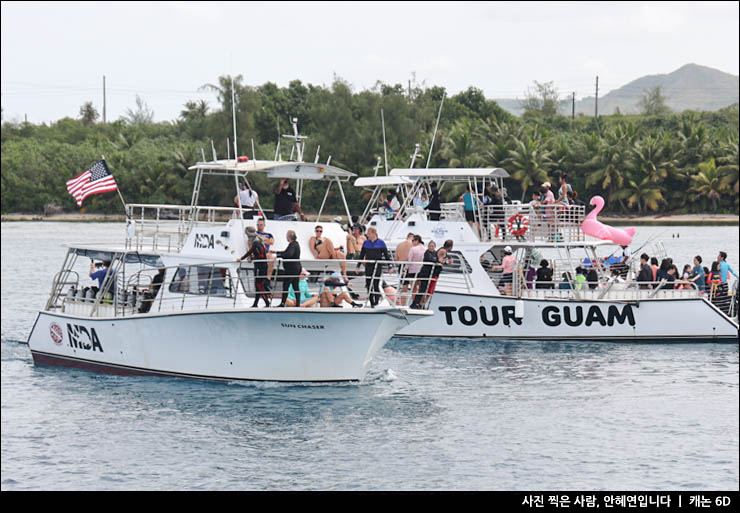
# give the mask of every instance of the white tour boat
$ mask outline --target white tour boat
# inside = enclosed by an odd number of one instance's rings
[[[402,207],[392,216],[370,205],[365,214],[366,225],[375,227],[389,248],[394,249],[411,233],[422,235],[423,241],[434,240],[438,249],[447,240],[453,240],[452,263],[445,266],[428,306],[437,314],[401,330],[398,336],[451,337],[483,337],[492,339],[659,341],[738,341],[737,310],[724,311],[693,286],[673,290],[658,282],[650,284],[651,289],[641,288],[633,281],[611,283],[603,266],[596,266],[598,280],[592,288],[572,282],[575,268],[584,262],[599,261],[609,254],[621,253],[621,248],[612,242],[586,237],[581,228],[585,212],[584,206],[559,207],[534,207],[521,203],[482,206],[475,212],[473,226],[465,220],[462,202],[442,204],[440,211],[431,212],[412,204],[422,190],[431,195],[431,182],[439,183],[439,189],[465,183],[479,196],[486,186],[494,186],[503,192],[503,178],[509,175],[501,168],[483,169],[393,169],[388,176],[357,179],[355,186],[374,187],[372,202],[377,199],[376,191],[384,187],[408,187]],[[537,268],[544,257],[554,270],[552,288],[528,288],[522,269],[527,259]],[[501,283],[500,266],[506,245],[510,247],[519,263],[508,292]],[[561,275],[570,272],[567,288],[561,288]],[[633,261],[639,261],[639,255],[633,255]]]
[[[433,313],[396,306],[386,298],[374,308],[358,304],[339,307],[279,307],[282,278],[277,272],[286,263],[298,264],[295,260],[236,261],[248,251],[246,228],[256,225],[257,219],[244,219],[244,208],[197,206],[201,182],[205,175],[229,176],[237,186],[252,173],[263,173],[272,178],[297,179],[299,195],[304,180],[322,180],[337,184],[343,199],[341,183],[355,175],[328,164],[302,162],[301,151],[297,161],[248,161],[244,158],[202,162],[193,167],[196,177],[190,206],[127,204],[127,225],[125,243],[118,247],[83,244],[70,244],[62,269],[56,274],[47,305],[39,314],[27,341],[35,363],[61,365],[119,374],[171,376],[217,380],[259,380],[301,382],[353,381],[363,379],[375,354],[400,330]],[[307,244],[317,222],[267,220],[265,231],[274,234],[273,249],[285,250],[289,230],[293,230],[302,249],[299,267],[309,270],[309,292],[316,295],[326,291],[325,279],[342,270],[343,261],[314,259]],[[270,306],[255,306],[257,264],[275,264],[270,286],[275,296],[265,295]],[[110,262],[110,267],[98,291],[88,277],[93,262]],[[338,223],[324,223],[324,234],[338,246],[345,244],[346,234]],[[296,133],[296,147],[302,143]]]

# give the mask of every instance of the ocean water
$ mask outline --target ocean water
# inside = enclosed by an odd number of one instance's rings
[[[111,376],[79,370],[34,365],[25,342],[66,251],[60,244],[80,240],[117,241],[123,236],[123,227],[109,223],[2,223],[2,327],[0,487],[4,490],[518,490],[738,490],[739,368],[738,344],[644,344],[603,342],[502,342],[491,340],[393,339],[377,356],[366,379],[360,384],[228,384],[169,378]],[[732,267],[738,270],[738,227],[640,227],[633,247],[658,234],[677,264],[689,263],[696,253],[712,261],[720,249],[728,252]]]

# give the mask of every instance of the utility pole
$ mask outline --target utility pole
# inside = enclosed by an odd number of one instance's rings
[[[105,125],[106,121],[106,92],[105,75],[103,75],[103,122]]]
[[[575,117],[575,92],[573,92],[572,97],[572,119],[576,118]]]
[[[598,75],[596,78],[596,86],[595,105],[595,117],[598,117]]]

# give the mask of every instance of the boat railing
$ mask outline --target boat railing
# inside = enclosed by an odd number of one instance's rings
[[[518,241],[523,242],[572,242],[585,240],[585,235],[581,228],[585,215],[585,206],[556,204],[535,206],[527,204],[512,203],[503,205],[489,205],[481,206],[474,212],[472,224],[481,241],[490,242]],[[402,221],[412,214],[421,214],[424,219],[432,221],[453,221],[462,222],[467,221],[463,203],[443,203],[440,210],[436,211],[425,209],[421,207],[409,207],[398,217]],[[389,219],[394,219],[394,214],[380,209],[375,212],[384,215]]]
[[[615,281],[592,283],[587,282],[551,281],[536,281],[528,283],[513,294],[517,297],[536,299],[598,300],[619,301],[637,301],[649,299],[681,299],[702,297],[702,293],[697,288],[695,284],[688,282],[675,282],[675,287],[670,286],[666,280],[655,282]]]
[[[128,223],[126,242],[126,249],[141,251],[166,251],[171,252],[181,250],[185,241],[193,226],[212,225],[224,224],[232,219],[239,219],[242,214],[254,212],[249,208],[241,208],[210,206],[199,206],[159,204],[126,204]]]
[[[115,294],[88,286],[85,294],[71,293],[61,296],[61,308],[63,312],[74,315],[96,317],[128,317],[141,314],[192,311],[230,310],[251,307],[276,308],[282,303],[284,290],[289,291],[288,284],[297,283],[302,292],[311,295],[303,301],[303,306],[322,307],[340,306],[346,308],[384,306],[408,307],[426,309],[433,291],[431,284],[437,280],[431,271],[431,263],[421,264],[430,267],[411,279],[407,268],[420,262],[335,260],[286,260],[278,258],[237,263],[233,261],[146,268],[130,275],[125,281],[118,279],[115,288]],[[301,274],[290,274],[285,271],[286,263],[289,269],[296,265],[301,265]],[[294,299],[286,298],[287,306],[295,306],[295,294]],[[161,272],[161,279],[157,282],[154,277]],[[365,276],[368,271],[373,272],[372,276]],[[312,269],[303,276],[303,270]]]
[[[738,314],[738,280],[734,278],[728,273],[726,284],[716,283],[708,284],[706,289],[705,294],[709,301],[731,318],[736,318]]]
[[[480,226],[480,236],[482,241],[554,242],[569,242],[585,240],[585,236],[581,229],[585,214],[585,207],[580,205],[565,205],[559,204],[535,206],[527,204],[507,204],[505,205],[488,205],[480,207],[475,217]]]

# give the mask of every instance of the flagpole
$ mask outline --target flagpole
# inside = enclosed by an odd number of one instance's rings
[[[116,192],[118,193],[119,197],[121,200],[124,207],[124,212],[127,219],[128,220],[129,218],[125,200],[124,199],[120,191],[120,189],[116,184]],[[105,158],[104,155],[101,155],[101,159],[105,162]]]

